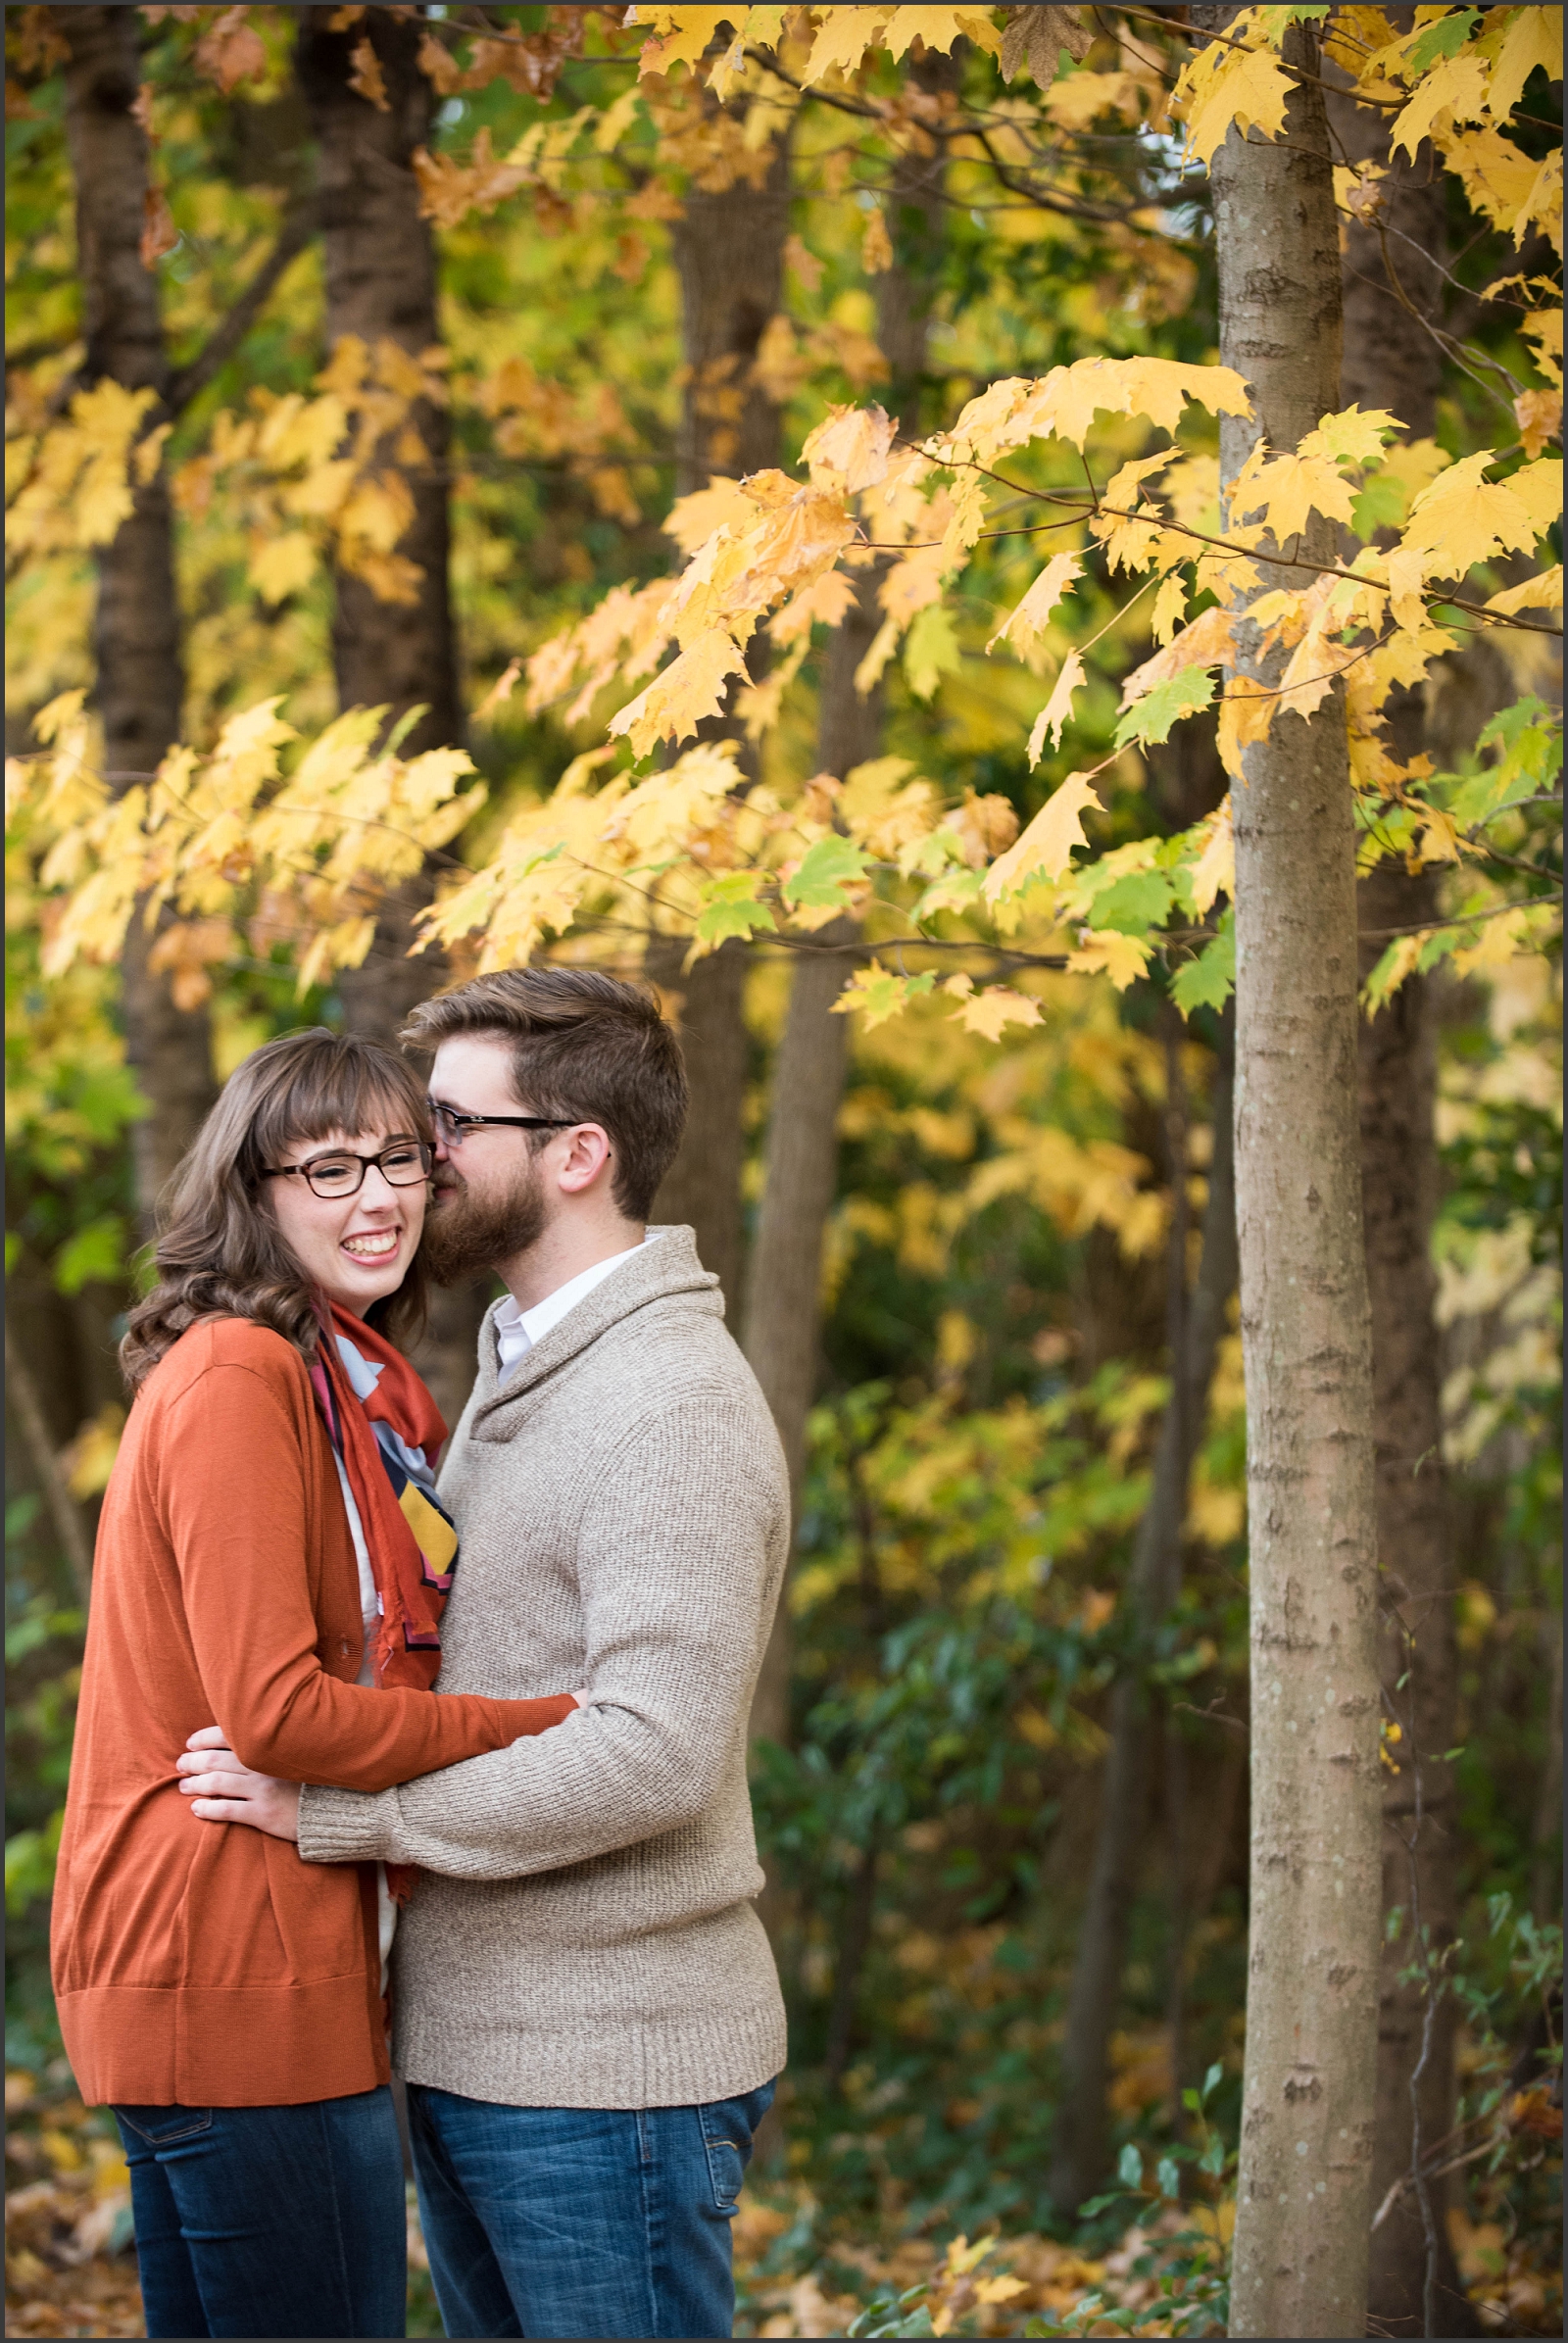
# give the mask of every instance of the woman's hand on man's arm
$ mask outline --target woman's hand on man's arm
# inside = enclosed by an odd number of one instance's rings
[[[202,1821],[242,1824],[290,1842],[298,1842],[300,1784],[256,1773],[245,1766],[228,1745],[223,1729],[212,1725],[192,1734],[176,1763],[180,1792],[190,1800],[192,1814]]]

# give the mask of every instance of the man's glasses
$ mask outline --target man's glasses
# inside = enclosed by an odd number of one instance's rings
[[[459,1147],[469,1131],[494,1126],[531,1130],[571,1128],[579,1118],[553,1118],[467,1113],[430,1099],[425,1102],[441,1143],[448,1147]]]
[[[411,1139],[395,1141],[374,1155],[365,1156],[342,1150],[331,1150],[301,1164],[262,1170],[262,1179],[302,1175],[315,1195],[323,1198],[344,1197],[360,1192],[368,1169],[374,1165],[391,1186],[400,1188],[417,1186],[429,1178],[433,1165],[433,1150],[424,1141]]]

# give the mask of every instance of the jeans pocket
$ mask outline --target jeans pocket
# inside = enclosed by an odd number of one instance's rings
[[[176,2105],[128,2106],[117,2104],[113,2110],[120,2122],[154,2149],[178,2143],[213,2128],[213,2108],[195,2108]]]
[[[704,2141],[714,2207],[726,2219],[735,2213],[746,2170],[752,2156],[756,2130],[771,2103],[775,2086],[771,2081],[760,2089],[729,2100],[702,2105],[696,2110]]]

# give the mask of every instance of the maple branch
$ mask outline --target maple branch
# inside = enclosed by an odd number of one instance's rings
[[[241,345],[287,268],[312,237],[316,224],[315,198],[307,198],[285,213],[274,245],[240,297],[215,328],[195,358],[172,375],[165,401],[168,414],[177,417],[217,375]]]

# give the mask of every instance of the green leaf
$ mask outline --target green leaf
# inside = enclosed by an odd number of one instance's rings
[[[1118,2176],[1128,2188],[1141,2190],[1143,2186],[1143,2161],[1141,2152],[1134,2143],[1128,2143],[1122,2150],[1117,2166]]]
[[[1116,727],[1115,744],[1119,749],[1133,742],[1165,742],[1175,721],[1208,705],[1214,697],[1214,678],[1205,668],[1190,665],[1162,682],[1126,711]]]
[[[1202,2104],[1223,2078],[1223,2065],[1215,2061],[1206,2072],[1200,2087],[1200,2099]]]
[[[783,883],[781,893],[787,903],[814,907],[845,908],[848,899],[844,892],[846,885],[861,878],[872,857],[836,832],[816,842],[808,851],[792,878]]]
[[[1233,989],[1235,980],[1235,939],[1234,912],[1227,910],[1216,938],[1196,958],[1182,965],[1171,982],[1171,998],[1185,1018],[1198,1006],[1221,1007]]]
[[[930,700],[943,672],[956,672],[961,664],[961,656],[950,615],[941,603],[929,605],[917,613],[907,633],[904,655],[905,677],[916,699]]]
[[[1094,897],[1092,910],[1094,928],[1109,930],[1142,937],[1164,923],[1175,900],[1175,890],[1170,878],[1157,869],[1127,874]]]
[[[1406,55],[1406,66],[1413,74],[1423,73],[1442,59],[1452,58],[1466,42],[1480,19],[1480,11],[1474,8],[1461,8],[1445,15],[1423,28]]]
[[[1396,528],[1402,526],[1407,516],[1411,491],[1392,471],[1382,470],[1371,475],[1353,501],[1349,526],[1358,537],[1369,540],[1380,527]]]
[[[757,874],[753,872],[728,873],[709,883],[703,890],[703,906],[695,925],[696,936],[704,942],[720,942],[731,937],[748,937],[758,929],[773,930],[774,922],[770,909],[754,898]]]
[[[1200,2162],[1200,2170],[1210,2175],[1217,2175],[1223,2171],[1226,2159],[1224,2141],[1220,2134],[1215,2132],[1206,2144]]]
[[[122,1275],[124,1225],[122,1216],[114,1212],[98,1217],[67,1242],[55,1258],[53,1275],[57,1290],[66,1295],[74,1294],[90,1282],[111,1282]]]
[[[1169,2199],[1177,2199],[1180,2193],[1180,2176],[1178,2165],[1171,2157],[1167,2156],[1160,2159],[1156,2169],[1156,2182],[1160,2196]]]

